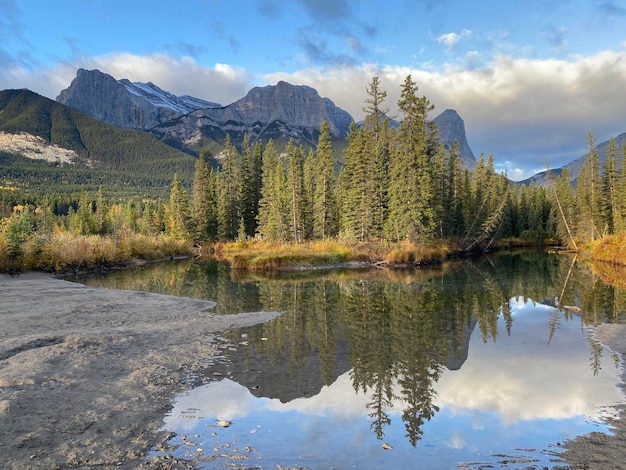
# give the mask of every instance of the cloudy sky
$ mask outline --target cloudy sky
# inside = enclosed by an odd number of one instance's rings
[[[465,122],[469,143],[476,155],[493,153],[498,168],[517,181],[545,168],[545,161],[554,169],[584,154],[587,132],[592,131],[600,142],[626,131],[626,0],[483,0],[479,2],[460,0],[182,0],[176,2],[153,0],[0,0],[0,89],[27,88],[53,99],[70,84],[78,68],[98,69],[115,77],[153,83],[175,94],[188,94],[226,105],[245,95],[251,87],[274,84],[279,80],[311,86],[352,114],[356,120],[361,119],[366,85],[376,75],[388,94],[385,105],[394,111],[402,81],[410,74],[435,107],[432,117],[448,108],[456,109]]]

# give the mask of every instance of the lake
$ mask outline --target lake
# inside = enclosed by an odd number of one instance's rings
[[[420,468],[431,469],[478,468],[546,468],[560,464],[559,453],[564,441],[592,431],[611,433],[607,420],[615,415],[614,405],[625,402],[620,380],[622,365],[619,357],[593,339],[588,327],[603,322],[624,322],[625,293],[607,285],[585,264],[572,255],[524,251],[449,262],[433,268],[410,270],[337,270],[255,274],[235,272],[222,262],[170,261],[78,279],[90,286],[137,290],[213,300],[215,315],[264,310],[282,312],[275,320],[255,327],[226,331],[210,339],[219,345],[219,355],[205,360],[204,366],[188,379],[190,389],[176,397],[171,411],[164,419],[163,429],[177,433],[171,440],[175,457],[186,459],[199,468],[287,468],[340,469]]]

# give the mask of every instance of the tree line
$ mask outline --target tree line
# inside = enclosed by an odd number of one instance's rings
[[[357,243],[377,240],[428,243],[438,239],[457,239],[465,246],[489,243],[498,237],[540,238],[551,235],[550,217],[551,207],[545,190],[533,184],[517,189],[504,175],[496,173],[493,156],[481,154],[473,173],[462,166],[458,142],[450,149],[446,149],[429,115],[433,108],[427,97],[418,95],[418,85],[408,76],[403,83],[398,108],[402,116],[397,126],[391,124],[384,103],[386,92],[382,90],[377,76],[366,86],[365,117],[361,126],[353,122],[347,136],[347,145],[340,159],[335,158],[328,121],[322,123],[316,148],[307,150],[290,139],[283,151],[279,151],[272,140],[252,145],[245,136],[240,153],[228,138],[218,158],[219,166],[212,165],[212,157],[204,151],[196,163],[192,192],[189,197],[175,179],[168,207],[177,217],[176,234],[197,240],[238,240],[256,238],[282,243],[339,237]]]

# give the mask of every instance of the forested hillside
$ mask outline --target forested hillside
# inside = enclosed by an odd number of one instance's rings
[[[4,151],[0,155],[0,185],[14,189],[32,198],[43,194],[65,196],[79,194],[82,189],[96,192],[99,187],[106,187],[109,194],[119,197],[167,197],[173,176],[176,172],[185,184],[190,185],[195,158],[172,148],[145,132],[118,129],[27,90],[5,90],[0,93],[0,132],[11,134],[28,134],[39,137],[47,144],[74,151],[77,157],[70,163],[49,162],[27,158]]]

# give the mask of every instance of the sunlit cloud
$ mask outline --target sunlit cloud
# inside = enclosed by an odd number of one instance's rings
[[[455,47],[461,40],[471,37],[473,31],[465,29],[459,34],[452,32],[439,36],[436,40],[440,43],[444,45],[447,49],[451,49]]]

